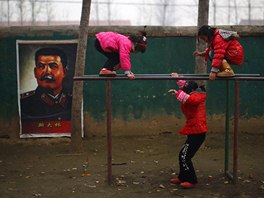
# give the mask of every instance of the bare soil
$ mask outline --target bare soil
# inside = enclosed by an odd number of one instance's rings
[[[84,153],[71,153],[71,142],[69,138],[21,139],[23,140],[0,139],[0,198],[38,197],[57,198],[61,197],[72,198],[81,198],[85,197],[98,198],[110,197],[135,198],[155,197],[216,198],[236,197],[247,198],[257,198],[264,197],[264,160],[263,153],[264,133],[239,133],[238,180],[234,185],[224,174],[224,147],[225,141],[223,133],[208,133],[205,143],[195,156],[193,162],[197,172],[198,182],[197,188],[189,190],[182,189],[178,186],[169,183],[169,179],[177,176],[178,166],[178,153],[186,137],[173,132],[163,132],[158,135],[136,136],[113,136],[113,163],[112,167],[113,177],[113,184],[107,185],[107,160],[106,137],[100,136],[92,136],[83,141]],[[229,168],[232,173],[232,136],[230,146]]]

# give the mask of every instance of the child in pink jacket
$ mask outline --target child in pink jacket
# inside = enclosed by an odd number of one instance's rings
[[[99,74],[101,76],[116,76],[116,70],[121,68],[129,79],[135,78],[135,76],[131,70],[130,53],[135,53],[139,52],[144,53],[146,49],[147,41],[146,36],[146,32],[140,32],[143,34],[139,36],[133,35],[127,36],[114,32],[101,32],[97,34],[96,33],[95,47],[98,51],[108,58],[104,65]]]

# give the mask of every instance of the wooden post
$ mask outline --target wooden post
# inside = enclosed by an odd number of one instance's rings
[[[198,14],[198,18],[197,31],[198,33],[198,29],[203,25],[207,25],[208,23],[209,4],[209,0],[199,0]],[[206,63],[203,58],[204,57],[200,57],[196,56],[195,59],[195,73],[207,73],[206,69],[207,71]],[[202,42],[199,42],[197,36],[196,39],[196,50],[200,51],[204,51],[207,46],[206,43]],[[199,84],[205,84],[205,81],[200,81]]]

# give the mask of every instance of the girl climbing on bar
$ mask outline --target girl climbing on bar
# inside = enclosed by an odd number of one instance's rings
[[[104,65],[99,74],[101,76],[116,76],[116,70],[122,69],[125,75],[130,79],[136,78],[131,69],[130,54],[139,52],[144,53],[146,50],[147,43],[146,32],[142,31],[140,35],[133,35],[127,36],[114,32],[101,32],[97,34],[96,33],[95,47],[98,51],[108,58]]]
[[[239,65],[243,64],[244,55],[244,51],[242,46],[238,40],[240,37],[236,32],[215,28],[211,27],[207,25],[203,25],[198,31],[198,40],[202,40],[209,44],[208,48],[204,51],[200,52],[201,51],[196,51],[192,54],[195,56],[200,56],[204,57],[207,62],[208,58],[212,61],[211,67],[212,65],[211,71],[209,77],[210,80],[215,80],[216,76],[219,77],[230,77],[234,76],[234,72],[230,65],[230,64]]]

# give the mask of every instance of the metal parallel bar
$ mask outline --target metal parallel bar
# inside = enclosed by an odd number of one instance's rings
[[[168,76],[157,75],[145,76],[136,75],[135,79],[132,80],[209,80],[209,77],[207,76],[189,76],[173,77],[168,75]],[[84,76],[74,77],[75,82],[76,81],[89,80],[129,80],[128,78],[124,76],[108,77],[100,77],[97,75],[88,75]],[[245,80],[260,81],[264,81],[264,77],[259,76],[253,77],[242,76],[238,76],[236,77],[217,78],[215,79],[218,80]]]
[[[107,162],[108,178],[107,178],[109,186],[112,182],[112,133],[111,124],[112,120],[111,109],[111,81],[109,80],[107,80],[106,85],[106,99],[107,117]]]
[[[229,81],[226,81],[226,109],[225,126],[225,131],[226,129],[225,136],[225,162],[224,167],[225,173],[227,173],[229,165]]]
[[[169,74],[135,74],[136,77],[158,77],[156,76],[161,77],[169,77],[174,78]],[[207,73],[203,74],[178,74],[179,76],[184,77],[209,77],[209,74],[205,74]],[[235,74],[235,77],[260,77],[260,74]],[[95,77],[99,77],[99,75],[94,74],[92,75],[86,75],[84,76]],[[117,74],[116,77],[122,77],[126,78],[124,74]],[[100,76],[102,78],[106,78],[101,76]],[[113,78],[115,78],[114,76]]]
[[[78,81],[89,80],[106,80],[106,90],[107,122],[107,156],[108,178],[108,184],[112,184],[112,133],[111,124],[112,120],[111,109],[111,80],[130,80],[126,77],[100,77],[97,75],[86,75],[88,76],[74,77],[74,80]],[[245,76],[241,76],[226,78],[218,78],[215,80],[226,80],[227,82],[230,80],[235,80],[235,109],[234,118],[235,116],[234,125],[234,146],[233,169],[233,175],[228,171],[226,171],[227,176],[229,176],[235,184],[237,181],[237,164],[238,148],[237,150],[238,142],[238,123],[239,91],[239,80],[249,80],[264,81],[264,77],[260,77],[260,75],[254,76],[250,76],[245,74]],[[197,76],[191,75],[187,76],[187,75],[179,77],[172,77],[169,75],[160,75],[137,75],[134,80],[174,80],[178,79],[178,80],[182,79],[187,80],[209,80],[209,76]]]
[[[239,108],[239,100],[240,94],[239,96],[240,90],[240,83],[239,81],[235,81],[235,101],[234,118],[234,139],[233,162],[233,181],[235,185],[237,182],[237,177],[238,159],[238,126]]]
[[[169,74],[134,74],[137,76],[143,77],[148,76],[172,76]],[[235,74],[235,77],[260,77],[260,74]],[[180,76],[199,76],[197,77],[202,76],[209,77],[209,74],[208,73],[204,73],[202,74],[177,74]],[[117,76],[121,76],[119,77],[125,76],[121,74],[117,74]]]

